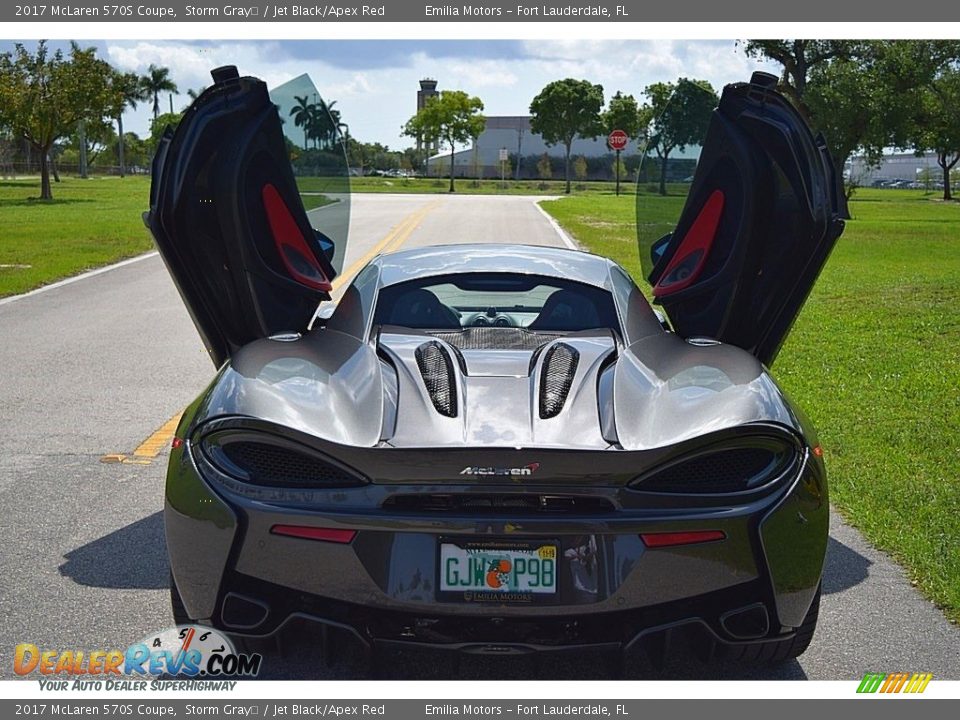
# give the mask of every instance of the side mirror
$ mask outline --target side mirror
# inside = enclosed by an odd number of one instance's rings
[[[672,238],[672,233],[668,233],[660,238],[652,244],[650,251],[651,256],[652,266],[656,267],[663,255]]]
[[[335,253],[335,244],[331,239],[319,230],[314,229],[315,239],[321,251],[332,265]]]

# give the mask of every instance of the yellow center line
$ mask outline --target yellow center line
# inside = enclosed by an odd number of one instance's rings
[[[137,457],[155,458],[163,448],[171,442],[182,415],[182,411],[171,418],[135,449],[133,455]]]
[[[442,202],[439,200],[434,200],[406,217],[364,255],[353,263],[332,282],[333,292],[349,282],[353,276],[375,257],[380,254],[398,249],[409,237],[426,215]]]
[[[182,415],[182,411],[171,418],[145,440],[133,451],[132,455],[120,454],[108,454],[101,457],[101,462],[110,463],[139,464],[143,465],[150,464],[164,448],[170,444]]]

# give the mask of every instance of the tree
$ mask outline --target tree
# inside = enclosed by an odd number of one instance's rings
[[[548,145],[563,144],[565,149],[565,166],[566,194],[571,193],[570,166],[570,155],[572,143],[576,136],[595,138],[602,132],[600,113],[604,102],[602,85],[593,84],[586,80],[566,79],[549,83],[533,100],[530,106],[532,131],[540,134]]]
[[[174,93],[178,92],[177,86],[169,76],[169,68],[163,67],[159,67],[150,63],[147,74],[142,79],[143,88],[148,97],[153,97],[153,113],[155,120],[160,114],[159,93],[166,92]]]
[[[681,78],[675,83],[656,83],[645,88],[644,92],[649,102],[649,113],[652,119],[649,131],[651,135],[648,147],[653,149],[660,161],[659,193],[666,196],[666,175],[669,156],[675,150],[684,151],[687,146],[699,145],[705,136],[712,112],[718,104],[718,98],[708,81]]]
[[[917,137],[918,92],[927,85],[940,69],[960,55],[960,42],[944,40],[854,41],[752,40],[745,43],[746,54],[775,60],[783,66],[780,88],[790,99],[811,126],[823,133],[836,168],[842,168],[854,152],[863,152],[868,163],[879,163],[885,147],[904,147]],[[855,189],[855,179],[847,179],[847,196]]]
[[[464,91],[442,91],[439,95],[430,97],[423,108],[414,116],[410,118],[404,127],[404,134],[411,137],[421,137],[430,141],[435,140],[450,147],[450,180],[449,191],[454,193],[454,157],[457,144],[463,144],[480,135],[484,130],[486,119],[481,113],[484,107],[482,102],[478,97],[470,96]]]
[[[113,109],[118,128],[117,133],[117,157],[120,177],[125,176],[125,135],[123,129],[123,114],[126,108],[136,109],[137,103],[149,99],[149,94],[144,85],[141,78],[134,73],[114,73],[111,79],[115,96],[116,103]]]
[[[294,96],[295,104],[291,109],[289,115],[293,116],[294,124],[298,127],[302,127],[304,131],[304,150],[308,150],[308,141],[310,137],[311,124],[315,122],[314,118],[315,114],[315,106],[310,103],[307,96]]]
[[[641,114],[636,100],[633,95],[623,95],[619,90],[610,100],[607,109],[601,117],[604,131],[608,134],[617,129],[623,130],[630,138],[639,139],[641,127]]]
[[[960,66],[952,64],[941,71],[921,90],[917,110],[917,115],[912,138],[914,149],[919,153],[930,151],[934,152],[943,174],[943,200],[948,201],[953,199],[951,187],[951,171],[960,161]]]
[[[783,67],[780,85],[782,91],[792,100],[804,119],[810,122],[810,112],[805,100],[808,78],[812,70],[828,63],[834,59],[851,59],[858,51],[859,45],[856,41],[836,40],[779,39],[781,40],[748,40],[744,42],[745,52],[750,57],[760,57],[776,61]]]
[[[73,131],[82,120],[100,120],[109,113],[113,100],[110,79],[114,73],[108,63],[96,57],[95,48],[81,48],[73,43],[68,58],[60,51],[50,54],[43,40],[33,54],[18,42],[14,51],[0,54],[0,125],[6,125],[18,136],[24,138],[40,158],[41,180],[41,199],[52,200],[50,181],[49,152],[57,140]]]
[[[81,157],[85,157],[88,165],[95,165],[103,151],[116,144],[118,138],[110,120],[105,118],[95,121],[89,121],[79,124],[67,137],[71,148],[75,149],[78,163]]]
[[[536,166],[539,178],[543,180],[548,180],[552,178],[552,164],[551,159],[547,153],[544,153],[539,159]]]
[[[151,153],[155,153],[161,139],[164,133],[168,127],[175,130],[179,123],[182,117],[182,113],[165,113],[158,116],[151,121],[150,131],[151,129],[149,144]]]
[[[587,178],[588,172],[588,164],[586,159],[582,154],[573,161],[573,169],[574,175],[578,181],[582,182]]]

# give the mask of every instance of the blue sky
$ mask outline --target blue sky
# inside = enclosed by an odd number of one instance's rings
[[[174,109],[182,109],[188,102],[186,91],[210,84],[209,70],[219,65],[236,64],[242,73],[261,77],[272,87],[307,71],[326,100],[335,100],[354,137],[367,141],[377,141],[398,149],[410,144],[399,129],[416,110],[415,97],[420,77],[437,78],[440,89],[462,89],[483,99],[486,115],[526,115],[531,99],[550,81],[567,77],[582,78],[603,85],[607,99],[618,90],[640,97],[645,85],[682,76],[709,80],[717,90],[726,83],[747,79],[753,70],[764,69],[776,72],[777,68],[746,57],[734,41],[571,39],[518,41],[514,40],[292,40],[288,41],[210,40],[83,40],[82,46],[96,45],[101,55],[119,69],[143,73],[151,63],[168,67],[182,94],[174,97]],[[144,135],[149,128],[150,102],[125,115],[125,129]],[[12,49],[12,41],[0,41],[0,52]],[[66,47],[68,43],[57,41],[52,47]],[[23,41],[32,49],[36,42]]]

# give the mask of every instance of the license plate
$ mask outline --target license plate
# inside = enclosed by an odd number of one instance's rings
[[[556,595],[558,584],[558,543],[554,541],[482,541],[442,539],[439,548],[439,570],[438,599],[474,602],[529,602],[548,601]]]

